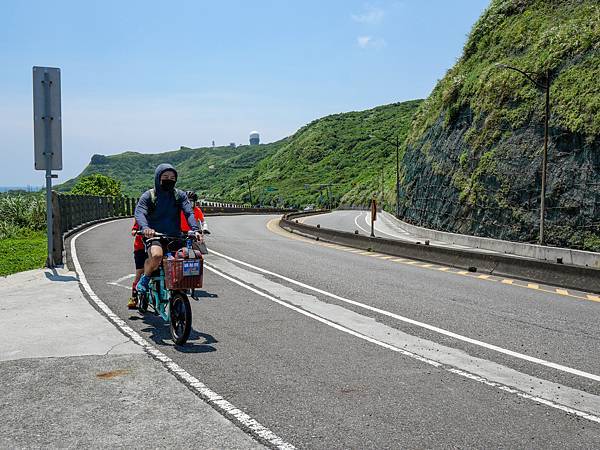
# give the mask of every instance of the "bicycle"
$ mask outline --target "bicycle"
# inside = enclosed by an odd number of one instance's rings
[[[169,236],[158,232],[147,241],[158,240],[166,243],[167,255],[157,270],[152,274],[148,288],[148,292],[138,296],[138,309],[140,313],[145,314],[149,307],[166,322],[170,323],[170,330],[171,336],[176,345],[183,345],[189,337],[191,331],[192,313],[188,295],[195,297],[195,288],[202,287],[203,269],[203,258],[192,249],[193,236]],[[192,254],[194,258],[184,258],[178,257],[176,252],[174,258],[168,248],[175,243],[180,243],[185,240],[188,255]]]

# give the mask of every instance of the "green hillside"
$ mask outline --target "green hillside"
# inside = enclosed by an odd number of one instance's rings
[[[145,154],[130,152],[109,156],[95,155],[80,176],[100,173],[122,181],[125,194],[136,196],[151,186],[155,167],[164,161],[174,165],[180,173],[178,186],[184,189],[194,189],[204,198],[226,201],[249,201],[247,178],[249,179],[254,201],[266,204],[283,202],[287,205],[300,206],[312,203],[323,204],[327,201],[327,188],[321,185],[330,184],[331,197],[336,202],[363,204],[373,195],[381,192],[381,169],[383,165],[386,196],[391,205],[394,201],[393,187],[395,178],[395,149],[369,135],[388,137],[398,135],[401,141],[405,140],[413,116],[421,101],[417,100],[378,107],[370,110],[332,115],[313,121],[288,138],[269,144],[254,146],[183,149],[159,154]],[[59,186],[59,190],[68,191],[76,184],[75,178]]]
[[[530,73],[543,84],[543,74],[548,70],[551,78],[550,101],[551,105],[547,197],[547,243],[600,250],[600,3],[596,0],[493,0],[471,31],[461,57],[438,84],[419,110],[409,136],[403,161],[402,192],[403,214],[407,220],[430,227],[458,232],[516,240],[535,242],[538,236],[541,175],[541,152],[543,147],[544,93],[519,73],[498,65],[503,63]]]

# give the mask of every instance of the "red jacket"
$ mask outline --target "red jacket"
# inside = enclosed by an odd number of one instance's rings
[[[202,211],[199,207],[195,206],[194,209],[194,215],[197,221],[200,222],[205,222],[204,221],[204,216]],[[181,230],[182,232],[186,232],[190,231],[190,229],[186,219],[182,211],[181,214]],[[202,225],[199,223],[199,227],[200,226]]]

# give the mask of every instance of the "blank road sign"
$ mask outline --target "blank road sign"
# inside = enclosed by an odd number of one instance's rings
[[[33,67],[33,102],[34,124],[34,144],[35,170],[47,170],[46,152],[51,154],[50,170],[62,170],[62,147],[61,114],[60,68]]]

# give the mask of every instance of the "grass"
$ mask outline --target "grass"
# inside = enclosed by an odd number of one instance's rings
[[[17,237],[0,239],[0,276],[6,276],[18,272],[41,268],[44,266],[47,254],[47,241],[45,232],[35,232],[31,231],[27,237]]]
[[[17,272],[40,268],[44,266],[47,255],[47,241],[45,228],[46,224],[46,212],[44,196],[38,193],[30,194],[21,193],[17,194],[0,194],[0,276],[6,276]]]

